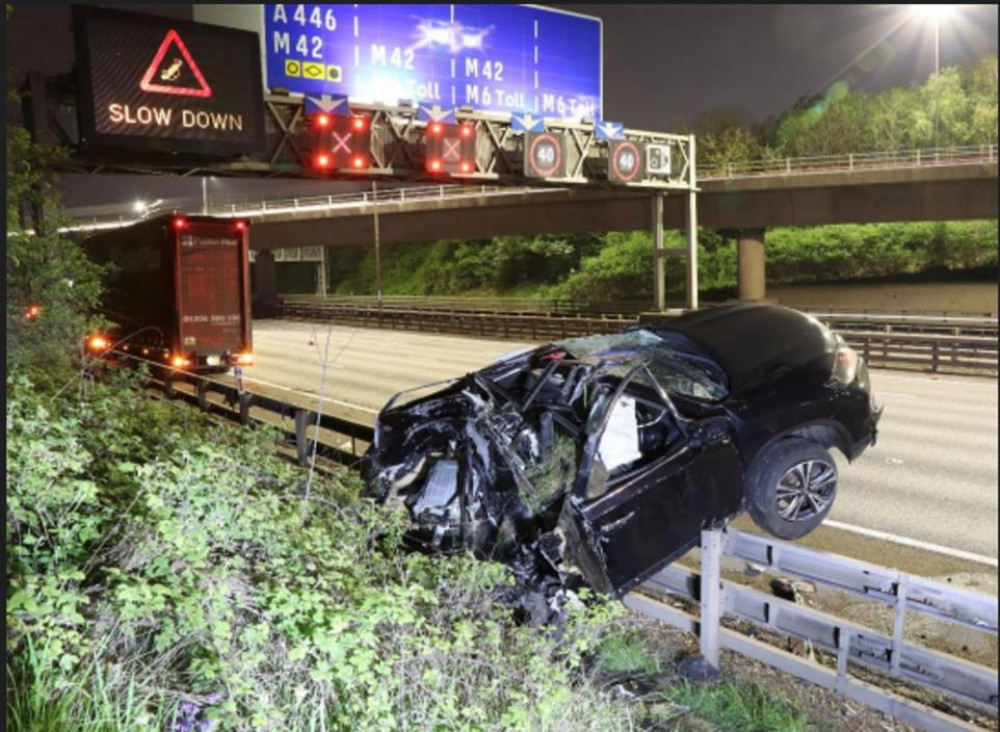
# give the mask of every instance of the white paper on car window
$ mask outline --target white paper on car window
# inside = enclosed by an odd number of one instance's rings
[[[613,405],[605,431],[600,442],[599,453],[600,459],[609,471],[619,466],[633,462],[641,457],[639,446],[638,425],[634,398],[623,396]]]

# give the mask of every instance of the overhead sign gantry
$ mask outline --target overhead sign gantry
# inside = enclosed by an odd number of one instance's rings
[[[571,119],[525,110],[497,111],[403,100],[395,104],[359,102],[349,97],[310,93],[262,87],[259,36],[245,30],[95,8],[82,8],[75,15],[79,75],[70,95],[76,114],[67,109],[67,95],[30,74],[31,120],[42,141],[65,143],[73,152],[61,165],[73,171],[381,180],[430,180],[443,182],[638,188],[652,192],[658,304],[663,305],[662,257],[668,254],[688,255],[688,306],[696,306],[695,137],[637,130],[602,119]],[[412,23],[413,8],[450,7],[448,33],[414,53],[452,53],[444,38],[462,38],[467,18],[489,19],[489,13],[511,12],[510,28],[533,28],[547,16],[578,22],[579,18],[529,7],[535,17],[519,6],[455,6],[390,6],[405,19],[398,23]],[[276,21],[278,7],[291,8],[290,22],[339,29],[345,13],[358,12],[357,38],[361,38],[361,6],[218,6],[250,10]],[[688,247],[677,251],[662,249],[662,194],[686,193],[689,201]],[[463,40],[458,58],[479,60],[474,68],[507,69],[507,49],[484,42],[473,50]],[[497,40],[515,36],[497,26]],[[419,16],[416,26],[422,34],[426,18]],[[535,50],[521,61],[534,65]],[[600,109],[599,87],[591,108]],[[353,16],[347,34],[355,38]],[[478,7],[484,16],[465,15]],[[323,63],[340,57],[323,55]],[[302,48],[311,53],[308,39]]]

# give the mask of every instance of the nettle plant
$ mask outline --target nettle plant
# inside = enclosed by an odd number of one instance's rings
[[[8,557],[8,689],[12,691],[11,728],[28,729],[44,715],[74,725],[87,718],[110,729],[503,729],[628,728],[631,716],[594,684],[586,663],[606,630],[620,623],[621,606],[603,602],[579,603],[556,640],[551,629],[517,626],[499,596],[512,580],[505,567],[464,556],[434,558],[400,551],[405,517],[357,497],[361,485],[350,473],[316,479],[303,508],[305,473],[275,456],[273,433],[217,426],[195,411],[154,400],[120,385],[93,384],[84,402],[53,402],[19,381],[7,408]]]

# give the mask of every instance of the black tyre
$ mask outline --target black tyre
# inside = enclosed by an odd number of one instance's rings
[[[800,438],[790,438],[779,441],[758,455],[750,469],[747,481],[747,506],[753,520],[760,528],[781,539],[796,539],[808,534],[820,524],[829,512],[835,499],[838,479],[836,464],[827,450],[815,443]]]

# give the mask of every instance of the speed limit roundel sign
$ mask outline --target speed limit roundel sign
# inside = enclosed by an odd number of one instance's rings
[[[611,181],[620,182],[631,182],[638,179],[642,171],[643,163],[641,151],[638,145],[632,141],[624,140],[612,146],[609,162],[608,176]]]
[[[527,150],[525,174],[530,177],[560,177],[564,176],[562,142],[560,138],[553,134],[552,133],[528,134],[526,141]]]

